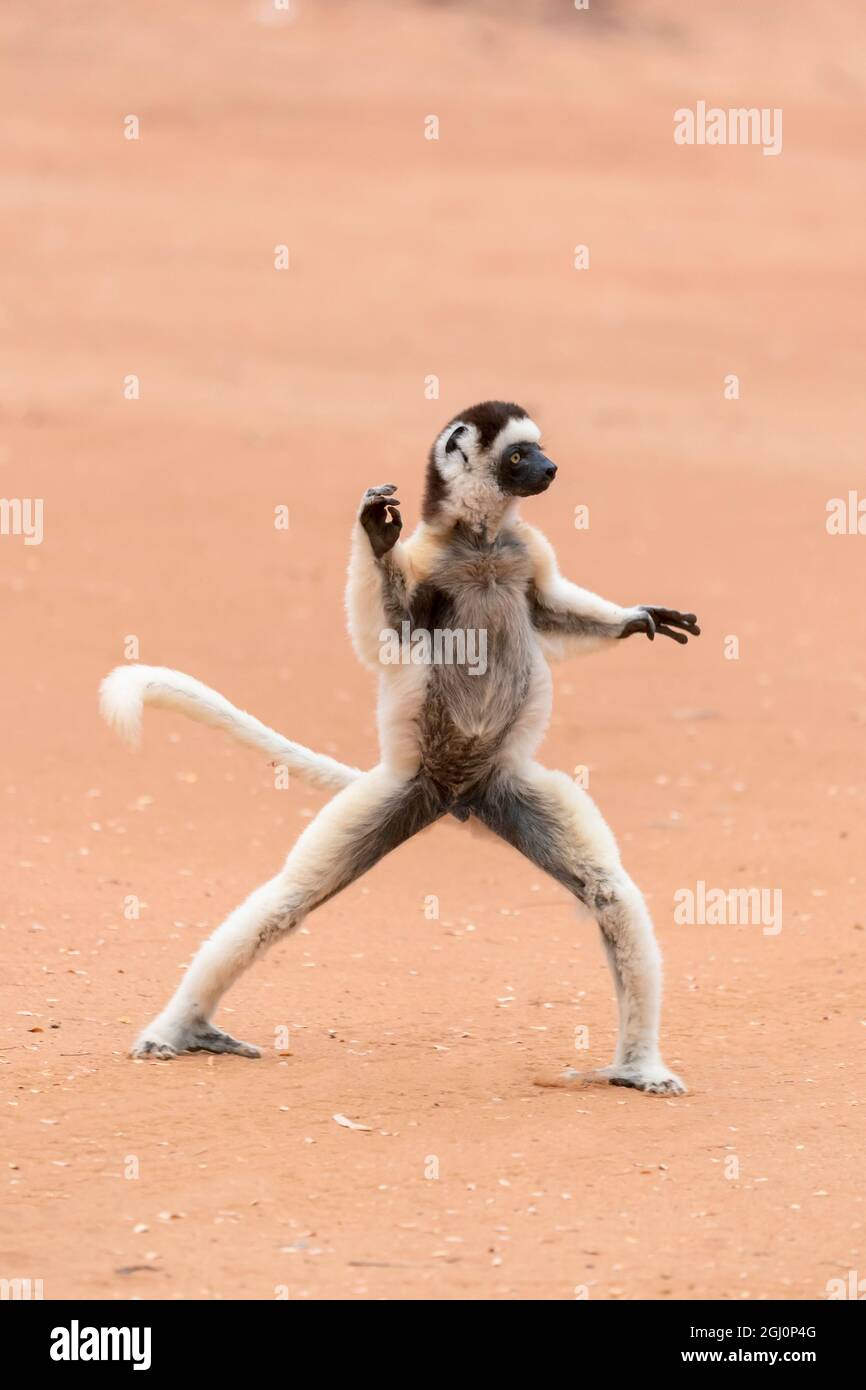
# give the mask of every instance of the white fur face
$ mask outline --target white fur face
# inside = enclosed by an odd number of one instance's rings
[[[471,421],[455,420],[439,434],[433,449],[433,461],[446,489],[441,506],[442,517],[451,523],[462,520],[477,529],[502,522],[507,512],[515,510],[517,498],[500,485],[500,460],[509,446],[522,444],[537,445],[541,437],[540,428],[529,417],[513,417],[508,418],[487,448],[482,446],[480,428]]]

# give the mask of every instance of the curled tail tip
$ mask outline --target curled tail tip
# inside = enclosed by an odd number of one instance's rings
[[[143,706],[142,673],[143,668],[139,666],[119,666],[110,672],[101,683],[99,693],[99,704],[101,715],[109,726],[130,746],[136,747],[140,740],[142,710]]]

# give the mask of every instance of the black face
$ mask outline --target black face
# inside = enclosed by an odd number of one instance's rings
[[[515,496],[524,497],[536,495],[546,490],[555,476],[557,468],[541,451],[536,443],[517,443],[509,446],[503,453],[498,468],[498,482],[504,493]]]

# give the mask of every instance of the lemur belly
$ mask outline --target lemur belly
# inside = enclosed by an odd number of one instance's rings
[[[530,698],[539,654],[526,596],[531,570],[526,547],[506,532],[490,545],[469,534],[457,534],[448,544],[413,608],[413,625],[435,633],[449,632],[463,636],[449,651],[473,659],[448,661],[449,643],[442,642],[443,659],[432,663],[417,724],[422,771],[449,793],[458,798],[486,780]]]

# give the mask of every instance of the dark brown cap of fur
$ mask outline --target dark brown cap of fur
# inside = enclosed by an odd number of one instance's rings
[[[476,426],[479,444],[482,449],[488,449],[510,418],[528,418],[528,413],[517,404],[498,401],[487,401],[475,405],[455,416],[446,428],[462,423]],[[447,494],[447,484],[442,478],[436,465],[433,443],[428,459],[425,492],[422,504],[422,516],[427,523],[433,520]]]

